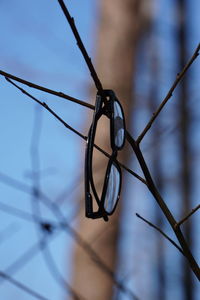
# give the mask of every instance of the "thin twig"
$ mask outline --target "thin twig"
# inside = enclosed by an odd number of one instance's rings
[[[139,180],[146,185],[146,180],[130,169],[123,164],[119,161],[117,159],[117,161],[122,168],[124,169]],[[107,157],[110,158],[110,155],[105,151],[95,144],[94,143],[94,147]]]
[[[21,78],[6,72],[2,70],[0,70],[0,75],[1,75],[8,78],[26,85],[30,87],[47,93],[63,98],[78,104],[82,106],[84,106],[90,109],[94,110],[94,106],[86,102],[76,98],[70,96],[62,92],[58,92],[48,88],[35,84],[29,81],[25,80]]]
[[[41,194],[40,193],[40,198],[44,205],[51,209],[52,212],[58,220],[60,224],[63,224],[63,230],[65,230],[77,243],[89,256],[93,261],[104,273],[108,275],[119,289],[126,294],[128,294],[132,297],[130,298],[138,300],[138,296],[137,298],[132,291],[122,283],[118,281],[115,277],[115,273],[108,267],[97,253],[93,249],[88,242],[84,240],[81,236],[66,220],[58,206],[54,203],[56,202],[51,202],[45,195]]]
[[[41,191],[40,180],[40,161],[39,144],[42,128],[42,118],[41,111],[36,111],[34,122],[31,141],[30,146],[30,153],[32,172],[35,175],[31,177],[33,178],[32,187],[33,192],[32,199],[32,203],[33,215],[36,217],[35,222],[40,224],[44,224],[42,213],[40,207],[40,194],[36,191]],[[52,235],[52,228],[50,228],[50,231],[42,230],[42,239],[39,240],[38,246],[43,256],[49,271],[53,277],[64,290],[69,292],[71,296],[74,300],[80,300],[84,298],[78,294],[77,291],[68,284],[61,273],[59,271],[52,257],[47,243],[50,232]],[[44,227],[35,226],[39,239],[41,234],[41,229],[44,229]],[[39,105],[36,109],[41,108]]]
[[[1,211],[10,215],[29,222],[34,223],[36,222],[36,216],[34,216],[34,215],[17,208],[11,206],[7,204],[0,202],[0,211]],[[45,222],[41,223],[41,225],[44,223],[49,225],[55,228],[59,227],[60,226],[56,224],[48,221],[49,220],[45,220]],[[0,174],[0,181],[6,183],[8,183],[6,175],[4,175]],[[11,185],[11,182],[10,183]],[[38,225],[38,222],[37,223]]]
[[[200,278],[200,271],[197,263],[194,258],[180,229],[179,228],[175,228],[176,222],[172,214],[164,201],[156,188],[149,171],[139,146],[127,131],[127,139],[132,147],[140,164],[142,170],[146,179],[146,183],[149,189],[165,215],[168,221],[172,227],[181,245],[184,252],[186,258],[187,258],[192,270],[197,277],[198,278]],[[66,123],[49,108],[46,104],[47,103],[43,103],[31,95],[30,96],[31,98],[43,106],[68,128],[79,135],[80,136],[85,139],[87,139],[87,137],[85,137],[70,126]],[[20,88],[19,88],[21,91],[27,95],[30,95],[27,92]],[[10,82],[18,88],[17,84],[12,83],[8,78],[9,83]],[[119,286],[123,291],[123,289],[119,284]],[[107,268],[105,270],[105,265],[103,268],[105,271]],[[53,209],[54,213],[56,212]],[[96,261],[96,258],[93,259]],[[79,243],[82,244],[82,242]]]
[[[129,140],[137,157],[146,179],[146,183],[149,189],[162,210],[175,233],[178,239],[183,250],[185,256],[190,264],[191,268],[197,277],[200,278],[200,274],[198,265],[193,257],[180,229],[181,228],[175,228],[176,222],[172,214],[156,188],[143,156],[139,148],[139,144],[145,135],[164,106],[171,97],[174,90],[184,75],[187,70],[199,54],[200,45],[199,44],[193,56],[189,62],[182,71],[177,77],[167,95],[141,134],[136,141],[129,137]],[[92,64],[91,60],[88,55],[77,30],[73,19],[70,15],[63,1],[64,0],[58,0],[59,3],[70,25],[76,39],[79,47],[91,73],[91,75],[99,92],[103,93],[103,89],[100,81]],[[77,242],[81,246],[85,249],[93,260],[100,265],[102,269],[113,278],[114,282],[116,282],[112,271],[106,265],[102,264],[102,262],[96,253],[92,249],[78,234],[68,223],[62,222],[66,227],[66,229],[70,232]],[[67,124],[67,127],[64,121],[57,116],[44,102],[43,106],[50,112],[68,128],[80,136],[81,136],[77,131]],[[52,210],[57,216],[60,220],[64,219],[58,207],[51,203]],[[122,290],[124,290],[124,288],[121,284],[117,283]],[[50,205],[49,201],[45,201],[46,205]],[[40,101],[35,101],[41,104]],[[83,136],[81,137],[87,139],[87,138]],[[30,97],[33,99],[35,97]]]
[[[99,92],[99,93],[103,94],[103,88],[101,83],[98,77],[94,67],[91,60],[81,39],[75,24],[74,20],[70,15],[68,10],[63,0],[58,0],[58,1],[65,16],[70,26],[76,40],[78,46],[81,52],[90,71],[91,77],[92,77],[96,87]]]
[[[40,250],[42,251],[44,255],[44,259],[49,270],[49,271],[54,278],[58,283],[58,284],[66,290],[67,289],[71,296],[73,300],[87,300],[81,295],[73,288],[66,281],[63,276],[58,269],[51,253],[49,247],[47,247],[43,248],[43,243],[41,246],[42,249]]]
[[[81,183],[82,185],[82,181],[83,175],[81,171],[81,174],[79,174],[70,186],[68,186],[56,197],[55,202],[60,205],[63,204],[63,203],[67,197],[65,196],[67,195],[71,197],[74,192],[79,188],[80,188]]]
[[[7,274],[1,271],[0,272],[0,276],[19,288],[33,297],[34,297],[40,300],[48,300],[47,298],[42,296],[27,286],[16,280]]]
[[[37,191],[37,193],[40,197],[40,198],[44,205],[48,207],[55,216],[57,218],[59,226],[67,233],[77,242],[79,246],[83,248],[84,250],[88,255],[104,273],[108,275],[119,289],[123,292],[129,294],[132,298],[133,299],[138,299],[129,288],[128,288],[122,283],[117,280],[114,273],[104,262],[101,258],[91,247],[78,233],[66,220],[66,218],[62,213],[57,204],[51,201],[50,200],[47,196],[40,191]],[[5,175],[5,179],[2,174],[1,174],[1,178],[0,179],[6,184],[12,187],[22,191],[28,194],[29,195],[33,195],[34,193],[32,189],[27,185],[23,183],[22,183],[18,180],[14,179],[9,176]]]
[[[55,113],[45,102],[42,102],[33,96],[25,90],[19,86],[11,80],[9,78],[5,77],[6,80],[13,85],[23,93],[42,106],[47,110],[67,128],[72,131],[80,137],[86,141],[87,141],[87,136],[85,136],[81,133],[72,127],[68,124]],[[142,182],[142,183],[146,184],[146,182],[144,178],[143,178],[133,171],[120,162],[118,160],[119,165],[132,175]],[[105,151],[95,144],[94,143],[95,148],[105,155],[106,157],[110,158],[110,155]]]
[[[113,282],[120,290],[126,294],[130,295],[131,299],[138,299],[138,297],[134,295],[134,293],[125,285],[117,280],[113,271],[113,270],[108,267],[101,258],[93,249],[88,242],[85,241],[76,230],[71,227],[70,224],[63,220],[63,229],[67,231],[77,243],[89,256],[98,267],[106,274],[111,278]],[[55,204],[56,203],[51,203],[52,207],[52,211],[59,220],[63,219],[61,211],[59,209]],[[44,202],[42,203],[49,205],[43,197]]]
[[[41,241],[38,241],[35,243],[27,249],[13,262],[4,270],[4,273],[8,274],[12,276],[13,276],[27,264],[37,255],[40,250],[39,246],[40,242]],[[1,284],[5,281],[2,280],[5,278],[1,278],[0,280],[0,284]]]
[[[188,214],[174,226],[177,227],[178,227],[182,224],[192,215],[200,208],[200,204],[198,205],[193,209],[192,209],[190,213]]]
[[[198,57],[200,49],[200,45],[199,43],[194,53],[188,63],[184,66],[183,70],[179,73],[178,73],[176,78],[170,89],[158,108],[153,114],[151,118],[142,132],[138,137],[136,141],[137,145],[138,144],[141,142],[145,135],[151,127],[153,123],[165,105],[172,96],[174,91],[178,84],[181,80],[189,68],[197,57]]]
[[[127,138],[137,158],[144,175],[147,183],[147,186],[149,190],[158,204],[172,228],[181,246],[184,253],[184,255],[188,262],[191,268],[191,269],[198,279],[200,280],[200,270],[198,265],[196,261],[191,252],[186,240],[181,231],[179,227],[177,229],[176,226],[176,221],[164,200],[157,189],[155,185],[145,160],[141,151],[138,143],[133,139],[131,135],[127,131]]]
[[[184,253],[180,247],[166,234],[158,227],[149,221],[145,219],[145,218],[141,216],[137,213],[136,212],[136,216],[145,222],[150,226],[157,230],[159,232],[172,244],[184,255]]]
[[[17,88],[23,93],[25,94],[33,100],[42,106],[47,110],[63,124],[64,126],[78,135],[82,138],[86,140],[87,138],[88,137],[84,136],[65,122],[44,102],[42,102],[33,96],[25,90],[19,86],[11,80],[9,78],[5,77],[6,80]]]
[[[58,236],[59,235],[52,235],[52,231],[51,234],[51,239],[47,239],[43,237],[36,243],[29,248],[8,267],[4,271],[4,273],[8,273],[13,276],[16,272],[20,270],[28,263],[37,255],[40,250],[40,246],[43,246],[41,247],[41,251],[45,251],[48,247],[48,245],[53,239],[54,238]],[[64,287],[67,288],[73,297],[73,299],[83,299],[83,297],[77,294],[77,292],[64,280],[61,282],[64,283]],[[39,225],[43,225],[45,223],[41,221],[38,223],[35,218],[34,221],[35,222]],[[59,226],[59,224],[56,226],[54,226],[54,229],[59,227],[59,229],[62,229],[63,224]],[[48,263],[47,264],[47,265],[51,272],[52,273],[52,266],[52,262],[50,267]],[[7,278],[2,278],[0,281],[0,285],[3,281],[1,280],[6,279]],[[58,270],[57,269],[54,263],[54,270]],[[58,275],[53,274],[55,278]],[[47,233],[45,230],[45,234]]]

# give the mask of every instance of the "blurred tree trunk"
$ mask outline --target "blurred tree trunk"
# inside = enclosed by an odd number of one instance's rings
[[[182,168],[180,178],[181,182],[182,200],[182,216],[187,215],[192,209],[191,205],[192,201],[192,171],[190,167],[191,163],[192,153],[190,142],[190,126],[191,122],[190,113],[190,109],[188,104],[189,96],[189,85],[188,76],[185,76],[183,81],[181,82],[180,91],[180,99],[179,103],[180,121],[180,161]],[[187,9],[186,5],[187,1],[183,0],[178,0],[178,11],[180,23],[179,24],[178,38],[179,48],[179,69],[182,69],[185,64],[187,60],[187,27],[188,21],[186,16]],[[183,290],[185,299],[194,299],[192,273],[189,269],[187,264],[184,260],[182,272],[184,280],[183,285]],[[192,218],[190,218],[183,226],[191,250],[191,252],[193,248],[192,231]]]
[[[130,115],[132,108],[132,96],[134,69],[134,60],[137,42],[141,34],[141,30],[146,23],[145,8],[141,5],[145,3],[140,0],[102,0],[100,3],[100,20],[97,44],[97,55],[96,60],[97,72],[105,89],[113,89],[122,104],[125,114],[127,127],[130,120]],[[92,247],[109,267],[115,272],[115,268],[117,261],[117,244],[119,232],[120,218],[120,204],[114,215],[110,219],[108,223],[101,220],[92,220],[84,218],[84,208],[81,210],[79,224],[79,233]],[[94,262],[77,244],[75,247],[74,262],[73,287],[88,300],[107,300],[112,299],[113,289],[113,282]],[[100,154],[95,151],[95,161],[97,166],[102,166],[95,169],[96,181],[101,186],[100,178],[104,178],[105,172],[105,158]],[[103,122],[100,129],[101,142],[100,146],[109,152],[109,145],[108,141],[109,129]],[[121,158],[124,162],[128,160],[123,151]],[[120,199],[121,205],[124,199]],[[98,144],[98,136],[96,143]],[[104,140],[102,144],[102,136]]]
[[[163,190],[164,186],[164,175],[162,169],[161,163],[163,159],[162,157],[161,144],[161,134],[163,134],[162,127],[162,118],[158,118],[155,123],[151,130],[151,136],[153,148],[152,151],[152,159],[153,163],[152,168],[156,185],[161,194]],[[153,78],[151,82],[150,97],[150,106],[151,114],[156,111],[159,102],[158,101],[159,89],[160,87],[158,83],[160,77],[159,54],[156,42],[152,37],[150,40],[150,44],[148,48],[151,49],[151,71],[150,69],[151,74],[154,74]],[[157,299],[165,300],[166,296],[166,284],[165,267],[165,263],[164,241],[163,236],[157,233],[156,242],[156,253],[157,261],[156,268],[158,284],[157,285]],[[163,227],[163,215],[160,210],[156,204],[155,211],[156,224],[162,231]]]

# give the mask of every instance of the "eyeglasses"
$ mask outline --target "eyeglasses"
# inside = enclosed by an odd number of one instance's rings
[[[122,175],[121,174],[121,169],[116,159],[118,151],[122,149],[125,143],[125,120],[122,107],[112,90],[103,90],[103,95],[98,93],[97,92],[95,108],[93,119],[88,135],[85,159],[85,207],[86,217],[95,219],[98,218],[102,218],[106,221],[108,221],[108,216],[113,214],[117,205],[120,196]],[[105,174],[103,186],[101,193],[101,197],[98,196],[93,177],[93,155],[94,143],[98,122],[103,115],[104,115],[110,119],[110,142],[112,153],[110,156]],[[96,201],[98,207],[98,211],[93,211],[93,202],[92,193]]]

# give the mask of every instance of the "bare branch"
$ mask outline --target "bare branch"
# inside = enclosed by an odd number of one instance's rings
[[[23,267],[32,260],[33,260],[36,255],[37,255],[39,251],[44,251],[48,249],[48,245],[53,239],[54,238],[58,236],[58,233],[56,236],[55,233],[53,237],[52,235],[50,240],[43,237],[29,248],[20,256],[13,262],[12,262],[10,266],[8,266],[4,272],[6,274],[12,275],[12,276]],[[68,291],[73,297],[73,299],[78,300],[83,299],[83,297],[78,295],[78,293],[65,281],[63,281],[62,284],[64,288],[68,290]],[[0,283],[1,284],[4,282],[2,281],[6,279],[5,277],[1,278]],[[52,274],[52,269],[50,266],[50,268]],[[53,270],[57,269],[55,266]],[[47,266],[49,267],[49,265],[47,262]]]
[[[0,272],[0,276],[19,288],[33,297],[34,297],[40,300],[48,300],[48,299],[42,296],[27,286],[16,280],[12,278],[12,277],[5,273],[1,271]]]
[[[13,85],[23,93],[42,106],[47,110],[67,128],[72,131],[80,137],[86,141],[87,141],[87,136],[85,136],[81,133],[72,127],[68,124],[55,113],[45,102],[42,102],[23,89],[11,80],[9,78],[5,77],[7,81]],[[142,183],[146,184],[146,182],[144,178],[143,178],[120,162],[118,160],[119,165],[132,175],[142,182]],[[97,145],[94,145],[96,149],[100,151],[102,153],[107,157],[110,158],[110,156],[107,152],[102,149]]]
[[[42,106],[47,110],[63,124],[64,126],[78,135],[82,138],[86,140],[87,138],[88,137],[84,136],[76,130],[69,125],[63,120],[50,108],[49,107],[45,102],[42,102],[23,89],[16,84],[12,81],[9,78],[5,77],[7,81],[13,85],[17,88],[23,93],[25,94],[30,98]]]
[[[41,210],[40,205],[40,193],[36,192],[41,190],[40,183],[40,164],[39,143],[41,134],[42,126],[42,120],[41,109],[39,112],[38,109],[42,107],[38,106],[36,112],[33,125],[32,136],[30,146],[30,154],[32,170],[32,174],[35,176],[32,176],[32,188],[33,192],[32,199],[32,209],[34,213],[33,215],[35,219],[35,223],[41,224],[41,227],[35,225],[38,236],[39,241],[37,245],[36,251],[40,250],[44,257],[44,261],[45,261],[50,273],[57,282],[64,290],[69,292],[71,296],[74,300],[85,300],[82,296],[77,293],[77,291],[68,284],[63,276],[58,269],[55,262],[51,255],[50,250],[48,246],[48,241],[51,240],[52,242],[52,236],[54,227],[49,223],[45,223]],[[18,263],[14,265],[16,270],[16,266],[21,266],[25,261],[29,261],[28,257],[25,254],[22,258],[17,260]],[[30,251],[31,255],[30,258],[32,258],[32,252]],[[42,239],[40,238],[41,234],[42,230]]]
[[[50,272],[59,285],[68,290],[71,295],[72,299],[77,300],[87,300],[81,295],[73,288],[66,281],[63,276],[58,269],[51,253],[49,247],[47,247],[43,248],[43,243],[41,246],[41,251],[43,251],[45,261]]]
[[[181,72],[177,74],[177,76],[174,82],[171,87],[166,96],[163,100],[158,108],[153,114],[151,118],[144,129],[137,139],[136,142],[138,144],[141,142],[145,135],[151,127],[153,123],[165,105],[172,96],[174,91],[178,84],[181,80],[189,68],[197,57],[198,57],[200,49],[200,45],[199,43],[193,55],[187,64],[186,64]]]
[[[183,252],[189,263],[191,268],[196,276],[200,279],[200,271],[198,265],[193,256],[183,235],[180,229],[175,227],[177,223],[169,209],[159,193],[153,181],[139,146],[135,140],[131,136],[127,131],[127,139],[133,149],[140,164],[142,170],[144,174],[146,180],[146,184],[148,188],[154,197],[166,217],[178,239],[181,246],[183,250]],[[88,253],[99,266],[109,275],[113,278],[113,280],[118,286],[122,291],[124,288],[118,281],[117,284],[113,276],[113,272],[106,267],[101,261],[97,255],[75,232],[72,228],[69,228],[69,224],[65,223],[69,231],[75,239]],[[45,108],[57,118],[63,125],[77,134],[85,140],[87,140],[87,138],[77,131],[70,126],[65,122],[53,111],[48,107],[46,103],[40,101],[12,82],[10,79],[6,79],[25,94],[41,105]],[[55,213],[61,216],[60,212],[58,210],[57,205],[54,210]],[[101,152],[104,153],[103,149]]]
[[[142,220],[150,226],[157,230],[159,232],[174,246],[184,255],[184,253],[180,247],[167,235],[158,227],[141,216],[137,213],[136,212],[136,216]]]
[[[159,193],[154,183],[144,158],[139,146],[140,143],[165,105],[172,96],[175,89],[187,71],[199,54],[200,44],[199,44],[190,60],[183,69],[177,76],[169,91],[158,108],[154,113],[152,117],[135,142],[128,132],[128,138],[127,138],[133,149],[143,172],[145,179],[142,178],[131,170],[125,167],[130,173],[146,184],[172,228],[182,248],[182,249],[172,240],[157,227],[138,215],[142,219],[157,230],[175,246],[186,257],[191,268],[198,279],[200,279],[200,270],[179,227],[187,219],[194,213],[193,211],[177,224],[177,222],[163,199]],[[64,217],[58,206],[53,203],[44,195],[39,190],[38,192],[44,204],[52,210],[56,217],[63,225],[63,229],[69,233],[74,239],[88,254],[105,273],[112,278],[113,282],[123,291],[131,294],[132,298],[136,298],[131,291],[130,291],[121,283],[116,280],[114,272],[105,264],[98,255],[84,239],[72,228],[70,224],[66,222]],[[12,77],[7,76],[5,72],[0,71],[0,74],[6,76],[8,81],[37,103],[41,105],[53,115],[67,128],[75,133],[84,140],[88,138],[76,130],[69,125],[63,120],[44,102],[38,100],[23,89],[11,81],[8,77],[14,80],[38,89],[69,100],[94,110],[93,106],[82,101],[66,95],[62,93],[57,92],[32,84],[28,81],[22,80],[12,75]],[[103,88],[92,63],[91,59],[88,54],[78,32],[73,19],[70,15],[65,5],[63,0],[58,0],[58,1],[75,37],[78,46],[85,60],[98,91],[103,95]],[[108,157],[111,157],[107,153],[96,145],[95,146],[96,148]],[[0,272],[0,276],[5,277],[4,273]],[[30,192],[34,195],[33,191]]]
[[[200,204],[198,205],[193,209],[192,209],[190,213],[188,214],[174,226],[177,227],[178,227],[182,224],[192,215],[200,208]]]
[[[122,283],[117,280],[114,273],[104,262],[101,258],[91,247],[78,233],[71,225],[72,224],[68,223],[65,217],[62,213],[57,204],[53,202],[45,195],[40,191],[38,191],[38,195],[39,195],[41,200],[45,206],[49,208],[55,216],[57,218],[59,226],[75,240],[84,250],[89,256],[104,273],[107,274],[121,291],[130,295],[132,300],[133,299],[138,299],[129,288],[128,288]],[[22,191],[30,195],[33,195],[33,190],[27,185],[19,181],[14,179],[9,176],[5,175],[5,179],[4,177],[2,177],[2,181],[6,184],[12,187]],[[1,277],[1,273],[0,271],[0,275]]]
[[[40,244],[40,240],[38,241],[32,245],[27,249],[13,262],[4,270],[5,273],[10,275],[13,276],[27,264],[37,255],[40,250],[39,246]],[[0,284],[2,284],[3,283],[5,278],[0,278]],[[47,246],[46,244],[45,246]]]
[[[65,16],[70,26],[75,38],[77,42],[77,44],[82,54],[89,69],[94,82],[98,91],[102,94],[103,94],[103,88],[101,83],[98,77],[94,67],[92,63],[91,59],[88,54],[84,45],[77,30],[74,20],[70,15],[68,10],[63,0],[58,0],[58,1]]]
[[[192,270],[198,279],[200,280],[200,270],[198,265],[190,250],[186,240],[182,233],[180,229],[176,227],[176,221],[164,200],[157,189],[152,178],[138,143],[133,139],[131,135],[127,131],[127,138],[137,158],[144,175],[147,183],[147,186],[149,190],[153,196],[172,228],[181,246],[184,253],[184,255],[188,262]]]
[[[19,82],[28,86],[35,89],[40,90],[47,93],[63,98],[78,104],[86,107],[90,109],[94,110],[94,106],[86,102],[70,96],[64,93],[55,91],[51,89],[35,84],[29,81],[25,80],[21,78],[8,73],[1,70],[0,71],[0,75],[5,76],[3,77],[9,78],[15,81]]]
[[[143,178],[133,171],[117,160],[117,161],[122,168],[124,169],[139,180],[143,183],[146,184],[146,182],[144,178]],[[106,157],[110,158],[110,155],[105,151],[98,146],[99,145],[94,144],[95,148],[105,155]]]

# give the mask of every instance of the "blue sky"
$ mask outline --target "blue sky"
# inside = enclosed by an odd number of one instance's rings
[[[92,83],[87,69],[68,25],[61,11],[57,1],[19,1],[0,1],[0,26],[1,44],[0,69],[34,82],[68,94],[75,97],[92,102],[89,98],[88,89]],[[67,130],[53,117],[49,113],[39,109],[37,105],[14,88],[1,78],[1,86],[0,90],[1,108],[0,128],[1,140],[0,154],[1,173],[6,174],[26,184],[30,187],[32,183],[31,170],[31,141],[36,115],[41,117],[41,129],[39,141],[40,171],[40,185],[45,193],[52,199],[61,195],[68,188],[67,198],[72,201],[73,193],[69,192],[71,185],[82,177],[83,173],[82,151],[83,145],[79,138]],[[0,231],[4,236],[8,234],[16,227],[16,233],[5,239],[0,248],[1,262],[1,270],[5,270],[30,247],[38,241],[38,233],[32,223],[5,213],[1,212],[1,220]],[[64,291],[49,273],[42,255],[39,250],[37,255],[25,266],[18,271],[14,277],[49,299],[62,299]],[[95,1],[84,1],[84,3],[69,3],[69,8],[76,21],[82,36],[87,37],[84,41],[92,56],[94,52],[92,40],[95,34],[97,13]],[[39,99],[48,103],[55,111],[75,128],[80,129],[86,120],[88,111],[73,103],[27,88],[29,92]],[[70,272],[70,256],[66,257],[66,247],[69,254],[72,241],[68,235],[56,232],[51,244],[52,249],[57,265],[61,270],[64,276]],[[0,182],[1,202],[25,211],[31,213],[31,197]],[[9,283],[0,282],[0,295],[5,299],[31,299],[33,298]],[[46,218],[56,221],[50,210],[40,207]],[[71,216],[74,206],[64,205],[65,215]],[[49,285],[54,287],[49,295]]]

